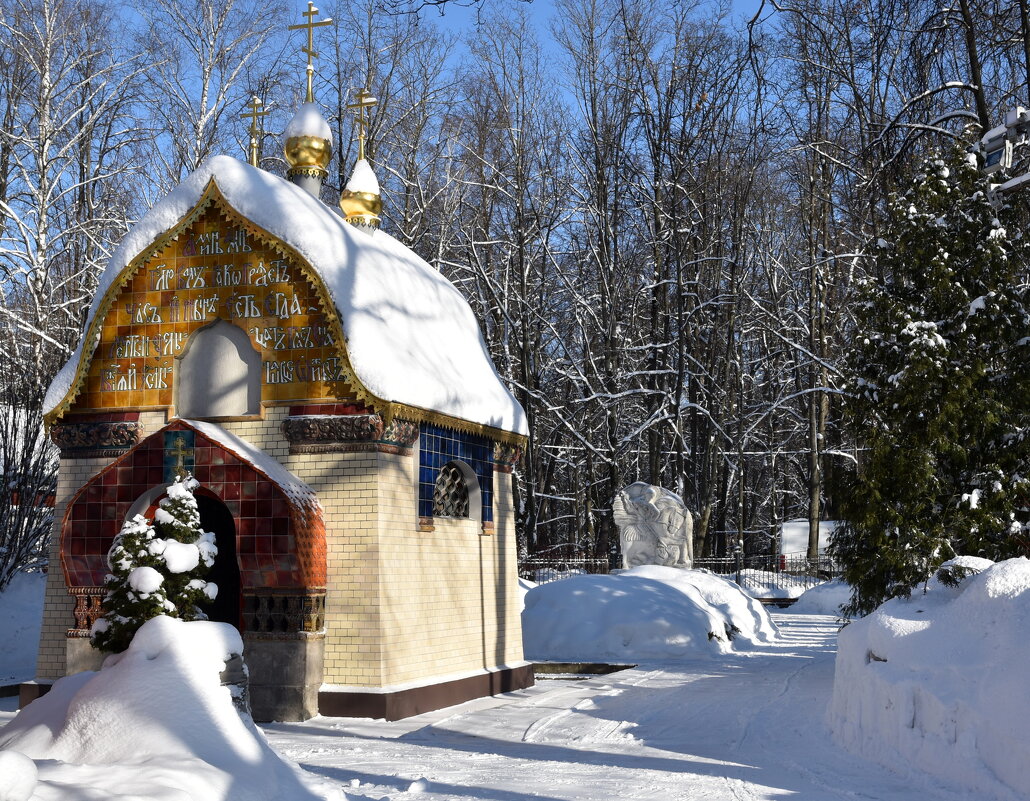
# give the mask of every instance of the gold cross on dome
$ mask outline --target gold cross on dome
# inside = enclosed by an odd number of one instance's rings
[[[248,150],[249,162],[253,167],[258,167],[258,138],[261,131],[258,124],[258,119],[271,113],[267,110],[262,110],[263,104],[261,100],[255,95],[248,106],[250,110],[240,115],[241,119],[250,118],[251,122],[249,131],[250,137],[249,152]]]
[[[361,88],[357,94],[357,101],[347,105],[347,109],[357,109],[358,138],[359,146],[358,160],[363,160],[365,157],[365,141],[367,134],[367,128],[370,122],[366,114],[366,110],[372,106],[377,104],[378,100],[368,92],[366,88]]]
[[[319,56],[314,49],[313,34],[314,28],[328,25],[333,22],[332,17],[315,22],[315,18],[319,11],[311,0],[308,0],[308,11],[302,12],[302,16],[307,17],[307,21],[296,25],[289,26],[288,31],[307,29],[307,46],[301,49],[308,57],[306,70],[307,82],[306,102],[313,102],[313,78],[314,72],[313,59]]]

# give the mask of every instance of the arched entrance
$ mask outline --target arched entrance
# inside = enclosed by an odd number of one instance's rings
[[[217,599],[201,607],[211,621],[228,623],[242,630],[241,611],[241,576],[237,557],[236,528],[232,513],[221,501],[202,492],[197,492],[196,497],[202,530],[214,533],[218,552],[213,566],[205,579],[218,585]]]

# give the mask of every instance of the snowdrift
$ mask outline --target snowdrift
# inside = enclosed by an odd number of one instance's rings
[[[162,616],[152,619],[140,628],[126,653],[109,657],[101,671],[80,673],[58,680],[48,694],[25,707],[0,733],[0,764],[9,769],[5,780],[0,780],[0,801],[91,801],[98,798],[144,801],[268,801],[279,799],[310,801],[325,798],[307,785],[299,770],[283,761],[269,746],[254,724],[239,715],[233,705],[229,688],[221,686],[219,676],[228,655],[242,653],[242,641],[233,626],[207,622],[186,622]],[[35,760],[35,773],[28,767]]]
[[[850,601],[851,587],[840,578],[818,584],[802,593],[796,603],[789,608],[789,613],[820,614],[842,616],[841,607]]]
[[[735,583],[709,573],[658,566],[642,566],[610,575],[582,575],[540,585],[527,591],[522,619],[524,651],[528,660],[618,662],[717,655],[777,638],[777,630],[760,603],[743,593]]]
[[[1020,558],[994,564],[984,559],[963,556],[952,562],[983,571],[966,577],[954,588],[933,579],[925,592],[889,601],[867,617],[851,623],[840,632],[832,701],[827,715],[836,740],[845,747],[905,774],[909,765],[965,788],[976,798],[1023,799],[1030,797],[1030,699],[1026,689],[1026,666],[1030,661],[1030,561]]]

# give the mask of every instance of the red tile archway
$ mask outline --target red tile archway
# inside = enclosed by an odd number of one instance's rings
[[[194,474],[204,489],[227,505],[236,522],[237,548],[243,593],[253,595],[271,592],[324,590],[326,579],[326,543],[321,508],[313,492],[306,499],[293,488],[290,494],[259,468],[228,447],[195,429]],[[186,421],[177,420],[140,442],[84,485],[69,503],[63,521],[61,535],[61,562],[69,591],[101,588],[107,573],[106,555],[117,532],[135,501],[154,487],[163,485],[164,432],[192,428]]]

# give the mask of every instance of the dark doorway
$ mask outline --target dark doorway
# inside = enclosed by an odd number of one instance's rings
[[[202,529],[215,534],[215,541],[218,551],[214,564],[206,578],[217,585],[218,593],[215,600],[201,607],[211,621],[228,623],[240,630],[241,624],[241,581],[237,555],[235,522],[228,508],[218,500],[198,493],[196,497]]]

